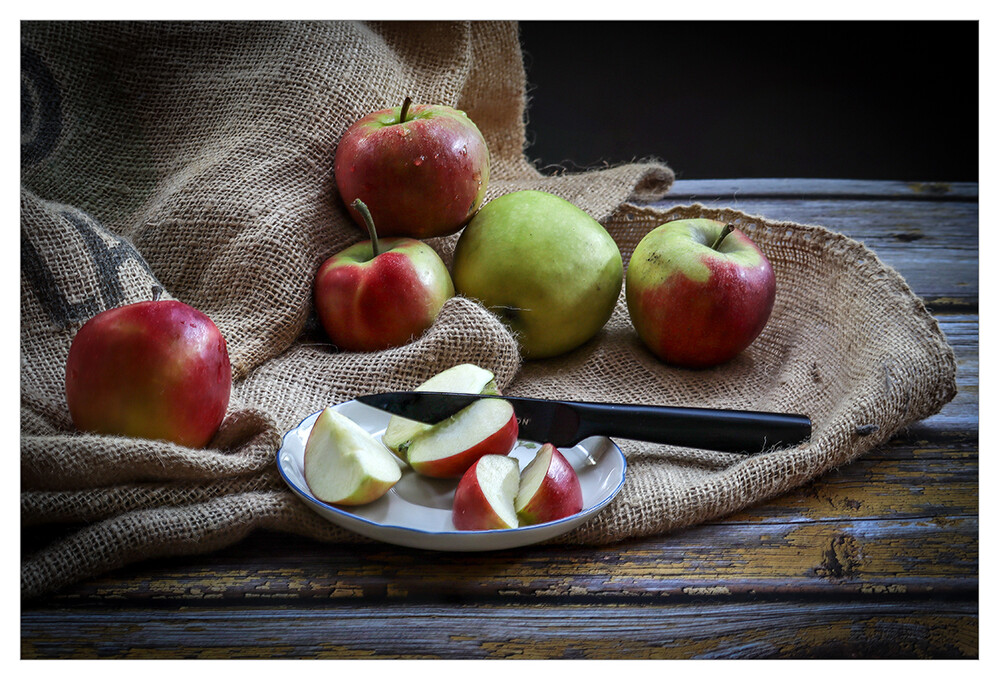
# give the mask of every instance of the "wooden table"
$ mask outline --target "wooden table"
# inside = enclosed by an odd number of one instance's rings
[[[903,275],[936,316],[957,354],[960,394],[941,413],[903,431],[887,445],[783,497],[714,522],[667,535],[600,548],[540,546],[488,554],[441,554],[381,545],[340,547],[262,531],[234,546],[210,555],[153,560],[97,578],[21,606],[22,658],[248,658],[271,657],[376,658],[758,658],[762,657],[965,658],[978,657],[978,185],[808,180],[678,181],[663,206],[697,201],[775,218],[823,225],[863,241]]]

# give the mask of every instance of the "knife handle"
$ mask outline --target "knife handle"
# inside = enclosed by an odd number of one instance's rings
[[[580,418],[578,433],[586,437],[596,435],[632,439],[678,446],[751,455],[774,449],[788,448],[808,440],[811,435],[811,420],[804,415],[701,408],[577,403],[572,404]]]

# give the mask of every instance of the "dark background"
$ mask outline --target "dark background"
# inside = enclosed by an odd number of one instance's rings
[[[543,172],[558,166],[570,171],[652,157],[666,162],[681,179],[784,177],[871,179],[911,181],[978,181],[978,23],[969,21],[901,22],[722,22],[598,21],[552,22],[523,21],[520,28],[528,83],[528,155]]]

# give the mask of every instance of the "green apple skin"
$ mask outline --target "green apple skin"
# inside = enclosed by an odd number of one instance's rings
[[[314,284],[314,300],[318,318],[333,343],[342,351],[369,352],[405,345],[421,335],[432,325],[444,304],[454,293],[452,281],[444,263],[433,249],[421,241],[405,238],[383,238],[379,240],[380,254],[373,256],[372,240],[360,242],[331,257],[320,266]]]
[[[653,353],[668,364],[690,368],[706,368],[727,362],[747,348],[766,326],[773,307],[776,288],[774,272],[768,259],[749,237],[736,228],[722,240],[717,250],[711,248],[727,225],[711,219],[686,219],[666,223],[649,232],[638,244],[629,263],[625,286],[629,315],[640,338]]]
[[[425,239],[455,233],[469,221],[482,204],[489,180],[490,158],[486,142],[478,127],[464,112],[444,105],[413,104],[407,108],[404,122],[400,120],[403,106],[372,112],[351,125],[342,137],[335,152],[334,173],[338,191],[355,221],[363,227],[363,217],[352,204],[358,198],[368,205],[382,235]]]
[[[620,293],[623,277],[622,259],[618,246],[602,225],[570,202],[546,192],[527,190],[503,195],[484,205],[460,235],[454,255],[452,275],[456,291],[463,296],[478,300],[498,316],[515,333],[525,359],[538,359],[556,356],[574,349],[593,337],[609,319]]]

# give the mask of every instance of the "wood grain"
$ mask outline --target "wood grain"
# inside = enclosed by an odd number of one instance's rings
[[[257,609],[236,612],[229,608],[200,610],[81,613],[66,609],[39,614],[22,632],[22,657],[242,659],[265,658],[407,659],[501,658],[506,659],[677,659],[866,657],[871,658],[965,658],[976,654],[978,627],[975,605],[942,599],[884,604],[848,601],[801,604],[773,603],[688,603],[644,606],[604,605],[590,607],[535,605],[519,607],[456,604],[448,606],[338,606],[309,610]],[[115,645],[92,645],[94,633]]]

